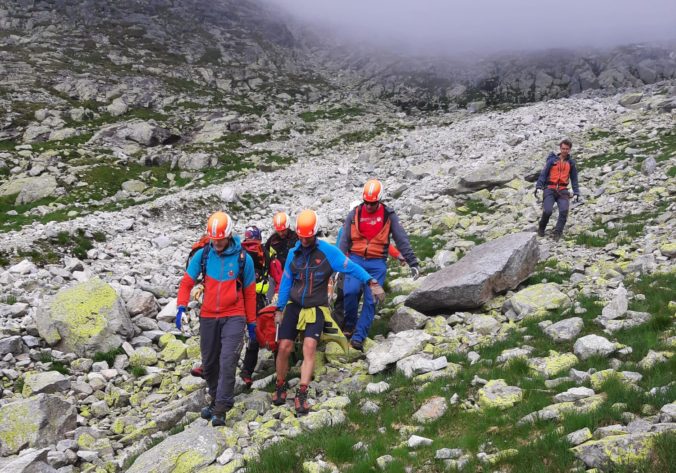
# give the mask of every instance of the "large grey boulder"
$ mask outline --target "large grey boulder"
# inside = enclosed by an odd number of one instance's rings
[[[58,184],[54,176],[46,174],[40,176],[28,178],[18,195],[15,202],[16,205],[21,205],[29,203],[51,196],[56,191]]]
[[[7,463],[0,463],[0,473],[57,473],[57,470],[48,464],[48,454],[50,451],[49,447],[37,450],[29,451],[18,457],[11,458]]]
[[[141,121],[132,122],[121,128],[117,131],[116,135],[120,138],[132,141],[144,146],[150,147],[159,145],[165,143],[172,135],[170,131],[157,125],[154,121],[149,121],[147,122]]]
[[[484,189],[492,189],[511,181],[516,177],[516,172],[512,169],[496,169],[495,166],[487,166],[475,170],[464,176],[460,177],[458,181],[447,191],[450,195],[469,193]]]
[[[422,312],[441,310],[453,311],[478,308],[498,294],[515,287],[529,276],[534,269],[539,257],[538,246],[535,233],[519,232],[477,246],[457,263],[428,276],[422,281],[420,287],[411,293],[405,302],[406,305]]]
[[[226,439],[225,430],[212,428],[204,420],[198,420],[182,432],[178,434],[170,436],[159,444],[140,455],[127,471],[129,473],[169,473],[177,471],[195,471],[214,462],[219,455],[226,447]]]
[[[90,358],[97,352],[104,352],[118,347],[135,332],[124,303],[111,286],[96,277],[86,282],[62,289],[54,296],[46,300],[42,307],[37,310],[34,316],[39,334],[46,342],[62,351]]]
[[[0,407],[0,457],[14,454],[27,447],[44,447],[54,443],[63,438],[66,432],[73,430],[76,426],[76,410],[74,405],[56,396],[44,394],[40,394],[32,398],[9,403]]]
[[[367,361],[369,365],[369,374],[374,374],[384,370],[387,366],[415,353],[420,352],[426,343],[434,338],[423,330],[408,330],[392,334],[383,342],[369,349],[366,355]]]

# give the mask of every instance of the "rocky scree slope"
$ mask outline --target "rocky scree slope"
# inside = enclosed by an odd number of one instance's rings
[[[338,126],[330,119],[316,119],[314,133],[293,135],[282,145],[292,149],[298,160],[278,170],[251,171],[224,184],[182,190],[116,212],[98,211],[63,222],[38,223],[0,235],[2,251],[2,396],[0,414],[1,467],[15,472],[24,469],[167,471],[298,471],[347,471],[378,466],[389,471],[491,466],[507,471],[539,471],[526,459],[537,456],[551,472],[593,466],[607,472],[627,465],[659,472],[674,437],[658,435],[673,429],[674,265],[674,118],[653,106],[674,95],[673,84],[664,83],[609,98],[588,94],[500,112],[435,114],[417,122],[390,114],[391,130],[362,141],[332,138]],[[417,313],[411,292],[427,291],[433,276],[414,283],[398,268],[391,269],[387,304],[382,308],[364,357],[329,344],[321,352],[312,391],[315,402],[311,415],[297,420],[289,406],[270,407],[271,358],[264,355],[253,391],[241,394],[225,428],[212,429],[195,417],[205,397],[203,382],[187,374],[199,358],[198,339],[174,332],[175,292],[190,243],[200,236],[206,215],[220,207],[237,218],[237,232],[253,222],[269,233],[269,218],[275,210],[318,209],[327,233],[334,234],[366,178],[380,177],[388,190],[387,200],[400,214],[427,274],[452,270],[454,262],[485,252],[486,245],[519,235],[516,241],[502,246],[506,261],[490,270],[519,275],[504,289],[469,310],[436,308],[434,313]],[[556,244],[547,239],[537,241],[532,231],[541,210],[532,195],[534,174],[562,135],[573,137],[585,202],[573,208],[564,240]],[[472,290],[449,279],[459,292]],[[287,183],[270,190],[269,182]]]

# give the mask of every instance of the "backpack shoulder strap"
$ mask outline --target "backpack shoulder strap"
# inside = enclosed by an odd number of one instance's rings
[[[241,291],[244,286],[243,280],[244,276],[244,271],[247,253],[245,249],[242,249],[239,255],[238,260],[238,270],[239,268],[237,279],[237,289]]]
[[[203,247],[203,251],[201,256],[200,267],[200,274],[203,279],[206,275],[206,269],[208,256],[211,248],[211,244],[208,244]]]

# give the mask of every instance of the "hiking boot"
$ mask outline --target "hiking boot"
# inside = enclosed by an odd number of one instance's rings
[[[310,409],[310,406],[308,402],[308,385],[301,385],[298,390],[294,401],[296,413],[299,415],[304,415],[308,413]]]
[[[208,420],[212,418],[214,414],[214,408],[215,408],[214,404],[212,404],[203,408],[202,407],[200,414],[201,418]]]
[[[226,426],[225,425],[225,414],[215,414],[210,418],[212,427]]]
[[[350,345],[353,349],[364,352],[363,342],[359,340],[355,340],[353,338],[350,342]]]
[[[552,232],[552,238],[555,242],[560,240],[562,236],[562,234],[558,232],[554,232],[553,234]]]
[[[541,228],[538,228],[537,233],[538,236],[540,237],[544,237],[545,235],[545,229]]]
[[[246,372],[240,372],[240,377],[244,384],[247,389],[250,389],[253,383],[252,375],[250,373]]]
[[[204,375],[202,365],[195,367],[190,370],[190,374],[195,377],[204,378]]]
[[[352,329],[343,329],[342,331],[345,338],[349,340],[352,336],[354,332],[354,331],[353,327]]]
[[[275,392],[273,393],[272,400],[273,405],[278,406],[284,405],[286,402],[288,385],[285,380],[280,382],[279,379],[276,384]]]

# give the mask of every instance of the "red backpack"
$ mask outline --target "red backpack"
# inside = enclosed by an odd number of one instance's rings
[[[277,351],[277,343],[276,338],[277,334],[276,330],[275,317],[276,306],[272,305],[265,307],[258,312],[256,326],[256,340],[261,347],[266,348],[273,352]]]

